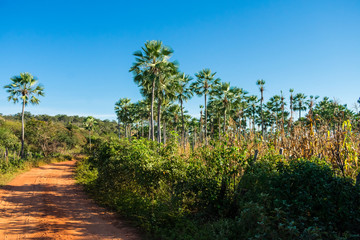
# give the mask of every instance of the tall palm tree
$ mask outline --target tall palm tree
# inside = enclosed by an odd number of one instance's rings
[[[189,87],[188,86],[189,82],[193,79],[191,76],[187,75],[184,73],[179,73],[178,79],[179,81],[179,86],[176,96],[180,104],[181,109],[182,127],[182,139],[184,150],[185,152],[185,127],[184,116],[183,103],[185,100],[185,102],[189,100],[193,95],[193,93]]]
[[[264,135],[264,120],[263,111],[262,106],[263,108],[263,102],[264,100],[263,96],[265,81],[263,79],[259,79],[256,84],[259,86],[260,94],[261,92],[260,106],[261,122],[262,135]]]
[[[24,157],[24,150],[25,130],[24,132],[25,126],[25,122],[24,117],[25,107],[29,102],[32,104],[39,104],[40,100],[36,97],[40,96],[44,96],[44,87],[40,85],[37,85],[37,78],[33,76],[29,73],[20,73],[20,76],[15,76],[11,78],[10,77],[11,83],[4,87],[9,94],[8,101],[12,101],[16,104],[21,98],[22,104],[22,124],[21,145],[21,149],[20,154],[23,159]]]
[[[251,124],[252,126],[253,132],[255,132],[255,121],[257,109],[258,97],[256,95],[252,95],[247,97],[247,106],[248,106],[245,110],[245,112],[249,118],[249,128]]]
[[[202,105],[199,106],[200,110],[199,126],[199,138],[202,145],[203,142],[203,129],[204,131],[203,126],[203,110],[204,106]]]
[[[307,96],[302,93],[299,93],[295,95],[294,100],[294,104],[293,108],[294,110],[298,110],[299,112],[299,119],[301,119],[301,111],[308,109],[306,107],[306,100]]]
[[[190,134],[191,132],[192,140],[192,149],[195,149],[197,142],[197,130],[199,127],[199,123],[198,119],[194,118],[192,118],[189,122]]]
[[[130,69],[130,72],[133,72],[135,76],[134,81],[145,88],[147,93],[151,96],[150,119],[151,136],[151,140],[154,140],[154,112],[153,110],[154,108],[156,81],[158,81],[164,64],[166,64],[174,51],[170,47],[164,46],[162,42],[153,40],[151,41],[147,41],[141,51],[136,51],[134,54],[136,61]]]
[[[161,74],[159,75],[159,79],[156,83],[157,108],[158,111],[157,116],[157,139],[160,144],[161,141],[161,114],[162,110],[161,109],[164,101],[171,101],[175,99],[179,88],[178,73],[178,68],[177,63],[171,62],[166,62],[168,63],[164,63],[161,67]]]
[[[120,123],[120,121],[123,123],[125,132],[125,137],[129,137],[128,132],[129,125],[131,122],[131,118],[130,120],[132,114],[131,110],[132,106],[131,100],[127,98],[121,98],[120,100],[115,103],[115,107],[114,109]]]
[[[91,152],[91,133],[94,129],[97,124],[97,121],[92,117],[90,116],[85,119],[84,124],[85,129],[89,131],[89,148]]]
[[[150,104],[148,101],[148,99],[143,99],[145,100],[141,100],[136,103],[137,114],[140,122],[141,128],[141,137],[144,137],[144,121],[148,120],[150,115],[149,112]]]
[[[291,89],[289,90],[290,94],[290,123],[292,122],[293,118],[293,109],[294,97],[293,95],[294,89]]]
[[[273,95],[266,104],[266,108],[269,112],[268,114],[269,118],[268,120],[272,123],[269,125],[276,124],[277,128],[279,125],[279,119],[282,119],[283,117],[283,113],[282,108],[284,103],[283,103],[281,99],[282,99],[280,95]]]
[[[218,136],[220,140],[221,134],[221,118],[224,112],[224,110],[223,103],[221,98],[215,97],[217,98],[212,98],[208,103],[207,109],[209,118],[211,119],[212,126],[214,125],[215,121],[216,120],[217,120],[218,132]],[[215,129],[211,129],[213,130]],[[213,131],[212,132],[213,135]]]
[[[282,121],[281,119],[282,123],[282,133],[284,132],[285,118],[284,114],[285,112],[285,105],[286,105],[285,101],[285,97],[283,96],[283,92],[281,91],[280,101],[281,103],[281,111],[282,115],[281,117]]]
[[[316,101],[319,97],[320,96],[315,96],[311,95],[309,99],[306,102],[307,107],[308,105],[309,112],[308,114],[311,120],[311,124],[313,124],[313,107],[315,106],[316,102]]]
[[[204,95],[205,105],[204,103],[205,109],[205,122],[204,126],[205,132],[205,141],[207,145],[207,97],[210,93],[210,90],[220,83],[220,79],[219,78],[215,78],[216,72],[212,73],[210,69],[203,69],[194,75],[198,78],[197,79],[191,86],[191,87],[198,96],[200,96]]]
[[[241,89],[234,87],[230,87],[230,83],[224,82],[225,83],[220,83],[213,91],[213,95],[219,100],[221,101],[223,112],[224,121],[223,124],[223,133],[224,135],[226,131],[227,121],[227,112],[232,110],[232,108],[237,104],[235,103],[240,103],[240,95],[242,91]]]

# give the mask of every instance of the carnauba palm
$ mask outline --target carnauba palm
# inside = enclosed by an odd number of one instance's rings
[[[39,104],[40,100],[39,101],[38,96],[44,96],[44,87],[40,85],[37,85],[37,78],[33,76],[29,73],[20,73],[20,75],[10,78],[11,82],[10,84],[4,87],[9,94],[8,101],[12,101],[15,103],[21,101],[22,105],[22,125],[21,146],[21,150],[20,154],[23,159],[24,155],[24,150],[25,130],[24,132],[25,126],[24,115],[25,107],[28,103],[33,104]]]

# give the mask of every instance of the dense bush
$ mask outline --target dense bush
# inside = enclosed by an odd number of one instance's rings
[[[100,202],[137,221],[156,239],[358,239],[360,230],[360,190],[351,179],[337,177],[326,163],[316,159],[285,161],[281,156],[270,154],[255,162],[246,158],[246,151],[220,142],[214,143],[212,147],[200,148],[189,156],[180,155],[174,139],[166,146],[142,139],[130,142],[126,139],[119,141],[115,140],[96,145],[96,155],[78,165],[78,178],[96,198]]]

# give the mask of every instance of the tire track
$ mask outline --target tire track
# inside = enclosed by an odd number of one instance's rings
[[[75,161],[70,161],[52,164],[33,169],[28,172],[18,176],[0,191],[0,239],[60,239],[64,240],[81,239],[124,239],[135,240],[140,239],[138,231],[117,219],[115,215],[111,213],[107,213],[104,209],[97,206],[90,200],[85,195],[73,179],[73,174]]]

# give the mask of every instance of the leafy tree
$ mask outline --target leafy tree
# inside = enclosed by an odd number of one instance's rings
[[[20,146],[19,145],[18,138],[12,133],[10,129],[4,127],[0,127],[0,149],[3,148],[4,148],[5,152],[5,157],[9,156],[8,155],[8,151],[18,151]]]
[[[22,124],[21,145],[21,149],[20,154],[23,159],[24,157],[24,152],[25,130],[25,122],[24,117],[25,107],[28,103],[35,104],[39,104],[40,100],[36,97],[40,96],[44,96],[44,89],[41,85],[37,85],[37,79],[29,73],[20,73],[20,76],[15,76],[11,78],[10,77],[11,83],[4,87],[9,94],[8,101],[12,101],[16,104],[21,98],[22,104]]]

